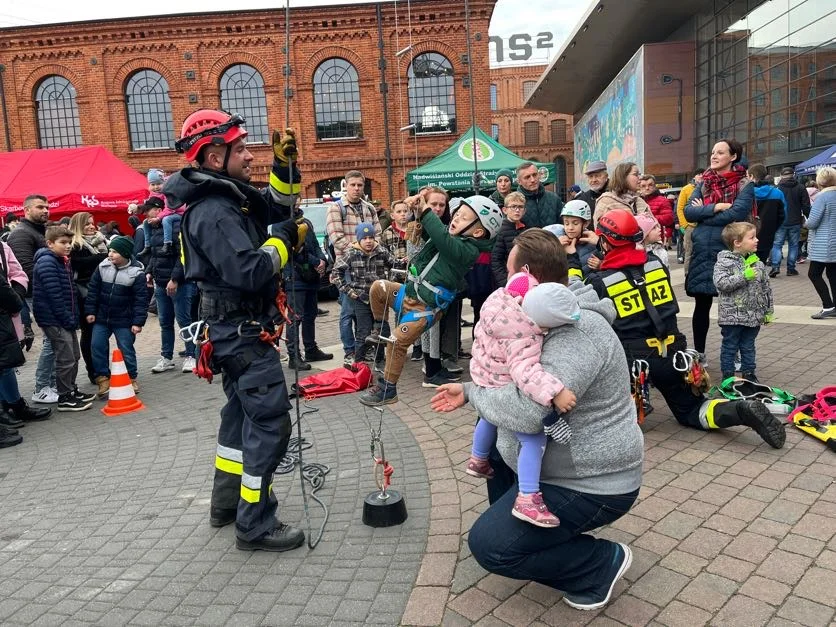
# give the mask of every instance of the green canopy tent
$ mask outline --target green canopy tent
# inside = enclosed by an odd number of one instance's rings
[[[421,166],[407,173],[407,186],[410,193],[414,193],[424,186],[438,186],[452,192],[464,192],[473,189],[474,161],[473,163],[474,147],[477,155],[478,169],[482,176],[480,188],[494,188],[497,171],[505,168],[513,170],[525,160],[498,143],[477,127],[474,142],[472,126],[451,146],[435,158]],[[540,170],[540,179],[545,184],[553,183],[555,179],[555,167],[553,163],[536,163]]]

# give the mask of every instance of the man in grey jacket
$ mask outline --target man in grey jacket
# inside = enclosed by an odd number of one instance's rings
[[[642,477],[643,441],[630,391],[630,383],[624,350],[609,323],[616,317],[611,300],[600,300],[592,288],[575,283],[569,287],[575,291],[582,312],[576,324],[551,329],[543,343],[541,364],[577,395],[576,405],[566,417],[572,428],[572,438],[565,446],[549,440],[542,461],[540,488],[548,508],[562,521],[559,527],[545,532],[510,515],[516,492],[512,484],[474,524],[469,533],[469,546],[476,560],[488,571],[512,578],[535,581],[564,592],[564,602],[578,609],[598,609],[609,601],[614,585],[629,567],[633,556],[628,546],[587,535],[588,531],[615,521],[628,512],[637,497]],[[497,389],[480,388],[471,384],[448,384],[440,387],[431,404],[436,411],[449,411],[469,400],[479,414],[498,426],[497,447],[506,463],[516,469],[518,445],[513,432],[536,433],[542,429],[542,419],[547,410],[524,395],[513,384]],[[568,282],[567,258],[558,240],[543,230],[529,230],[517,237],[508,262],[509,275],[527,265],[531,274],[541,282]]]

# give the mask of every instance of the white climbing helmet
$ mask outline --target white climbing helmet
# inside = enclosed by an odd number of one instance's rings
[[[573,199],[566,203],[562,209],[561,216],[576,217],[583,219],[585,221],[590,221],[592,218],[592,212],[588,203],[579,199]]]
[[[498,233],[504,217],[497,204],[489,198],[479,195],[474,195],[460,201],[455,208],[457,211],[462,205],[466,205],[474,211],[483,228],[487,231],[490,239],[494,239]]]

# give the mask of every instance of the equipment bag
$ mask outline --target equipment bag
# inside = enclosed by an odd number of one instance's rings
[[[357,392],[366,389],[371,381],[372,375],[369,366],[361,362],[356,364],[351,368],[343,367],[306,377],[298,382],[298,387],[293,386],[292,396],[300,396],[307,399],[312,399]]]

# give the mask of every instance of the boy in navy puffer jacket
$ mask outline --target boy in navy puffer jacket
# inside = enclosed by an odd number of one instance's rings
[[[77,336],[78,322],[76,303],[76,292],[73,282],[73,273],[69,258],[72,247],[73,233],[63,225],[46,228],[45,237],[47,248],[36,251],[33,272],[33,312],[36,320],[51,343],[55,354],[55,364],[58,393],[58,411],[80,411],[89,409],[94,396],[82,394],[76,386],[80,350]]]
[[[145,273],[142,264],[132,259],[134,248],[134,242],[129,237],[119,236],[109,242],[108,258],[101,262],[91,278],[85,303],[85,313],[89,323],[93,324],[91,347],[99,398],[106,396],[109,390],[110,371],[109,366],[109,341],[111,335],[115,335],[118,348],[122,353],[134,391],[138,393],[136,353],[134,347],[135,336],[141,332],[147,318],[147,307],[148,297]]]

